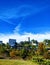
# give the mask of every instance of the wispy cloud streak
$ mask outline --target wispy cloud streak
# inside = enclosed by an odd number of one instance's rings
[[[14,24],[13,25],[15,24],[11,21],[9,20],[12,18],[16,18],[17,19],[21,17],[26,17],[32,15],[34,15],[44,10],[48,7],[48,5],[40,8],[37,8],[30,5],[21,5],[23,6],[19,6],[19,7],[6,10],[5,11],[1,13],[0,18],[2,20],[10,24]]]

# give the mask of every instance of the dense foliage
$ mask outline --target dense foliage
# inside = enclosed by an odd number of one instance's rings
[[[4,43],[0,44],[0,59],[4,58],[7,59],[5,58],[14,59],[31,59],[35,56],[38,56],[36,57],[41,56],[45,59],[50,59],[50,50],[49,50],[46,48],[50,46],[46,45],[46,39],[45,41],[44,39],[45,43],[43,42],[38,43],[36,40],[32,40],[34,44],[35,43],[39,45],[32,45],[31,42],[25,41],[23,43],[23,41],[19,43],[15,43],[14,46],[10,46],[9,43],[5,44]]]

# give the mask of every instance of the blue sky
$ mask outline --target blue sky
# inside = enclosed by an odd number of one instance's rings
[[[24,35],[26,33],[30,33],[35,35],[40,34],[44,34],[50,32],[50,0],[0,0],[0,32],[1,36],[0,36],[1,38],[4,34],[4,36],[7,35],[14,35],[12,34]]]

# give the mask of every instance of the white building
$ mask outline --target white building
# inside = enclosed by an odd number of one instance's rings
[[[31,41],[31,44],[35,46],[38,46],[38,42],[37,41],[35,42]]]
[[[37,44],[32,42],[31,41],[32,45],[36,46]]]
[[[15,42],[16,44],[16,39],[9,39],[9,44],[12,46],[14,46]]]

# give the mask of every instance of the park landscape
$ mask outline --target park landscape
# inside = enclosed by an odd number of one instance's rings
[[[50,0],[0,0],[0,65],[50,65]]]
[[[5,43],[0,44],[0,65],[4,65],[2,64],[9,65],[50,65],[50,40],[46,39],[42,42],[37,42],[39,41],[32,39],[34,40],[28,41],[22,41],[19,43],[16,42],[14,45],[14,46],[9,45],[9,43],[3,44]],[[31,41],[32,42],[34,42],[32,43],[37,45],[32,45]],[[49,44],[46,44],[47,43]]]

